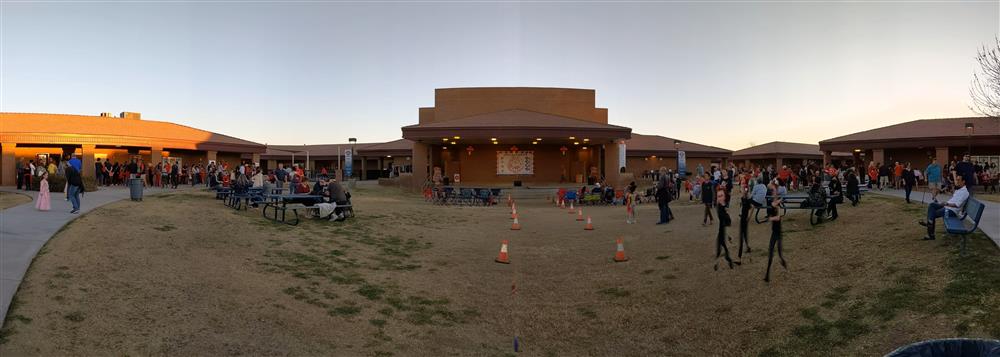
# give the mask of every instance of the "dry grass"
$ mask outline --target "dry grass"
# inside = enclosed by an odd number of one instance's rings
[[[786,223],[785,250],[788,272],[776,265],[771,284],[763,283],[768,227],[753,224],[750,237],[754,250],[739,268],[713,271],[715,227],[701,227],[701,205],[677,203],[675,223],[655,227],[656,210],[651,204],[639,207],[639,225],[624,225],[624,209],[616,207],[583,208],[598,229],[584,232],[574,215],[538,202],[518,202],[522,231],[509,231],[509,211],[504,207],[438,207],[390,189],[359,189],[355,193],[358,218],[344,223],[306,221],[296,227],[270,223],[254,212],[234,212],[204,193],[177,193],[109,205],[83,216],[54,238],[32,265],[0,337],[9,341],[0,346],[1,355],[129,354],[214,355],[257,354],[330,355],[511,355],[514,335],[529,355],[881,355],[900,345],[939,336],[1000,336],[1000,253],[985,237],[975,237],[969,259],[957,259],[954,241],[919,242],[923,228],[915,225],[921,207],[867,195],[860,207],[841,207],[841,220],[811,228],[803,212],[792,212]],[[510,239],[511,265],[493,263],[502,239]],[[623,237],[630,262],[613,263],[616,237]]]
[[[0,192],[0,210],[31,202],[33,200],[33,196],[29,196],[25,194],[20,193],[6,192]]]

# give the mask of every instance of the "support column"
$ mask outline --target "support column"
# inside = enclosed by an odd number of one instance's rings
[[[944,165],[950,162],[949,155],[949,147],[937,147],[935,151],[935,155],[939,165]]]
[[[260,153],[252,153],[252,162],[255,166],[259,166],[260,164]]]
[[[207,165],[208,161],[216,161],[217,165],[218,164],[217,159],[217,151],[206,151],[206,163]]]
[[[82,147],[82,177],[91,177],[96,179],[95,164],[95,153],[96,145],[90,144],[83,144]]]
[[[162,162],[162,152],[163,148],[161,147],[152,147],[151,150],[151,160],[150,165],[155,167],[156,164],[158,164]]]
[[[367,171],[366,167],[367,157],[363,156],[361,158],[361,180],[367,180]]]
[[[783,164],[783,159],[780,157],[775,158],[776,162],[775,170],[780,170]]]
[[[268,159],[270,160],[267,160],[267,168],[269,171],[269,172],[274,170],[277,169],[277,160],[272,159]]]
[[[615,185],[618,183],[619,173],[620,166],[618,162],[620,154],[620,146],[616,143],[614,144],[608,144],[604,145],[604,154],[602,158],[604,162],[604,170],[603,174],[605,179]],[[571,180],[573,178],[567,178]]]
[[[748,169],[750,169],[752,166],[751,160],[747,159],[745,160],[744,161],[744,167]]]
[[[412,190],[419,192],[429,177],[429,162],[430,164],[429,156],[430,154],[429,145],[415,142],[413,145],[411,162],[412,168],[412,176],[413,180],[412,185]]]
[[[2,151],[2,157],[0,157],[0,185],[7,186],[12,186],[16,185],[16,158],[15,153],[16,143],[4,143],[0,143],[0,151]]]
[[[829,164],[832,163],[832,152],[830,151],[824,151],[823,154],[823,163],[824,167]]]
[[[872,161],[885,165],[885,158],[884,149],[873,149],[872,152]]]

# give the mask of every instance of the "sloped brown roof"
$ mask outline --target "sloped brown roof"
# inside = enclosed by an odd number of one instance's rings
[[[461,132],[468,136],[490,137],[495,136],[523,136],[538,137],[554,136],[561,137],[565,135],[586,134],[595,137],[620,138],[630,138],[631,128],[587,121],[561,116],[520,109],[511,109],[472,116],[440,122],[410,125],[402,128],[404,138],[415,140],[450,136],[454,133]]]
[[[547,127],[572,128],[617,129],[630,129],[625,127],[586,121],[567,117],[519,109],[501,111],[482,114],[441,122],[413,125],[404,128],[418,127],[423,128],[482,127],[528,127],[532,128]]]
[[[1000,119],[985,117],[966,117],[964,118],[928,119],[922,119],[873,129],[821,141],[820,144],[844,142],[873,141],[879,141],[899,139],[946,138],[967,138],[968,134],[965,129],[965,123],[974,123],[973,137],[1000,137]]]
[[[358,143],[354,144],[348,143],[342,143],[340,144],[293,145],[268,145],[266,151],[262,156],[263,159],[282,159],[291,157],[292,155],[304,157],[308,151],[310,158],[321,159],[332,157],[342,156],[344,150],[354,148],[360,153],[366,148],[381,143]]]
[[[628,156],[638,156],[665,155],[676,154],[674,143],[677,139],[656,135],[649,135],[633,133],[631,139],[626,141],[626,152]],[[687,156],[693,157],[698,156],[727,157],[733,152],[726,149],[680,140],[679,148],[684,151]]]
[[[407,156],[412,155],[413,141],[405,139],[400,139],[392,141],[378,144],[374,144],[363,149],[364,150],[359,150],[359,154],[367,156],[384,155],[394,155]]]
[[[152,147],[160,146],[173,149],[212,150],[235,152],[264,152],[264,145],[241,139],[173,123],[151,120],[64,114],[32,113],[0,113],[0,140],[7,142],[39,144],[83,144]]]
[[[810,144],[786,142],[775,141],[735,151],[731,154],[733,159],[746,159],[765,158],[788,157],[822,158],[822,153],[818,145]],[[833,152],[832,156],[853,156],[851,153]]]

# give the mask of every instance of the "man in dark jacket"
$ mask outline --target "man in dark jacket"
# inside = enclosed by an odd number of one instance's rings
[[[669,208],[668,204],[671,196],[668,185],[669,179],[666,168],[662,166],[658,172],[659,176],[656,188],[656,195],[660,216],[659,221],[655,224],[665,224],[669,222]]]
[[[67,166],[65,173],[67,182],[68,193],[68,197],[72,205],[72,209],[71,214],[77,214],[80,210],[80,195],[84,192],[81,174],[74,166]]]
[[[910,195],[912,190],[916,183],[916,178],[914,173],[909,163],[907,163],[902,174],[902,179],[904,183],[905,197],[907,203],[911,203],[910,199]]]

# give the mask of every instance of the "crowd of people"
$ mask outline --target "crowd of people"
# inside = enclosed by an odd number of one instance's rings
[[[51,209],[50,177],[57,176],[62,177],[66,180],[63,186],[64,197],[71,205],[71,215],[80,213],[81,197],[85,191],[82,176],[82,161],[73,155],[59,158],[49,157],[44,160],[35,160],[19,161],[15,163],[16,181],[17,190],[32,190],[38,181],[37,188],[39,192],[35,200],[35,208],[40,211],[47,211]]]

